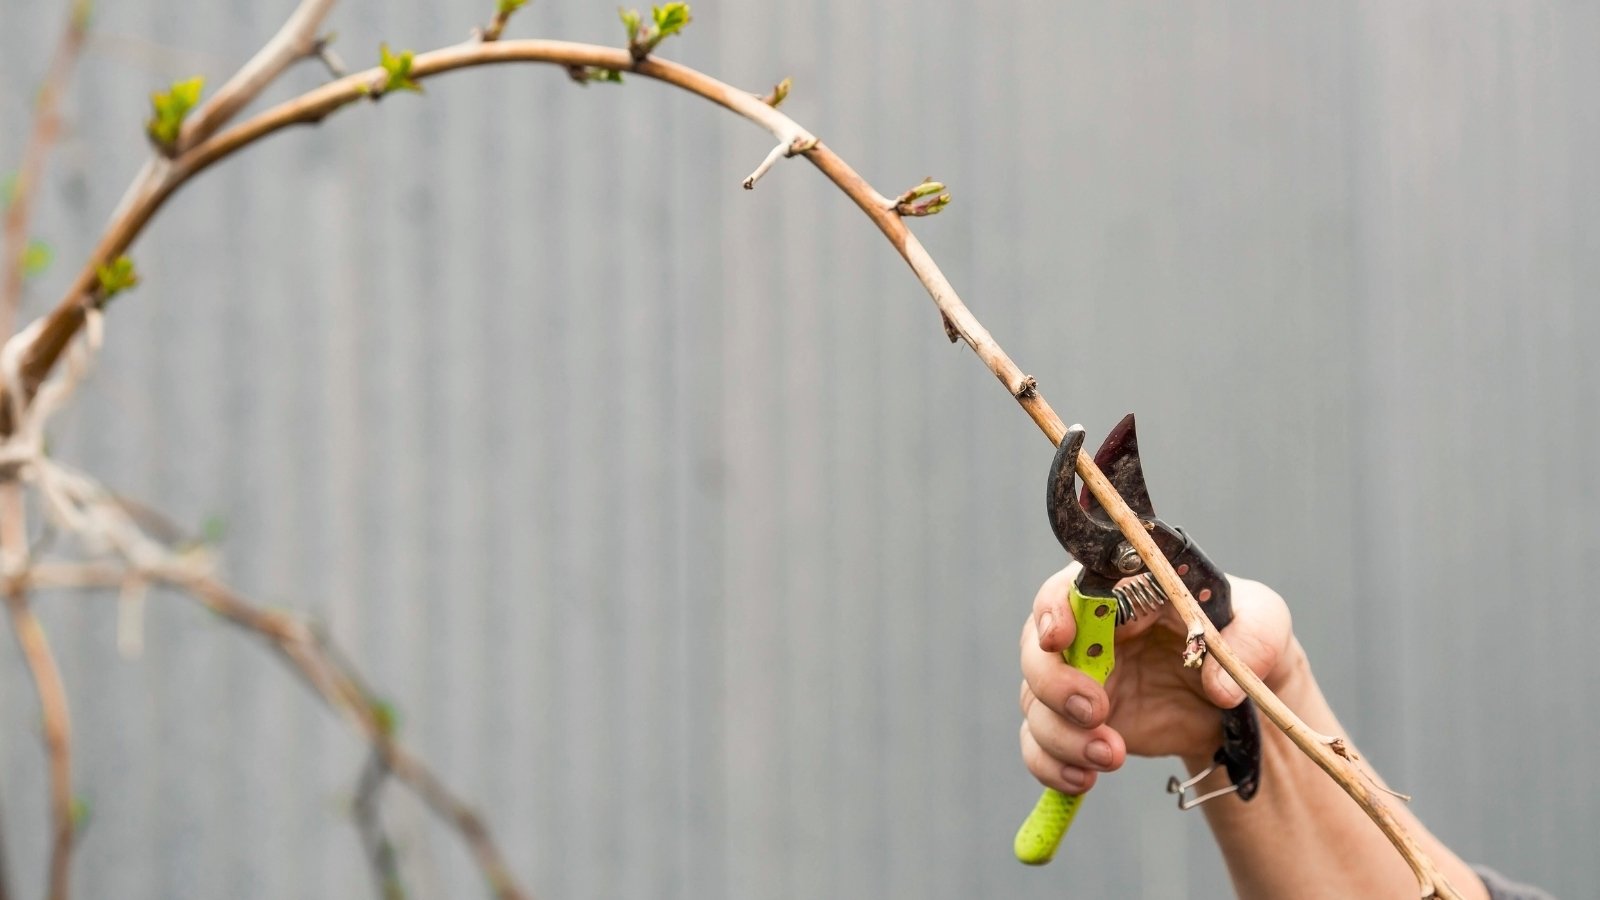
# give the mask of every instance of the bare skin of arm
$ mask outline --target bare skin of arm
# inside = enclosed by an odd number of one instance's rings
[[[1074,795],[1091,789],[1100,774],[1118,769],[1129,755],[1179,757],[1191,775],[1205,769],[1221,738],[1217,709],[1238,705],[1244,694],[1211,658],[1198,672],[1180,665],[1184,628],[1171,609],[1124,625],[1117,630],[1116,667],[1104,688],[1063,662],[1060,654],[1073,640],[1075,626],[1066,601],[1075,566],[1054,574],[1041,588],[1022,633],[1022,755],[1029,770],[1043,784]],[[1240,898],[1416,898],[1414,875],[1377,828],[1348,796],[1276,729],[1263,722],[1263,776],[1259,792],[1249,804],[1227,795],[1202,806]],[[1276,693],[1312,727],[1326,734],[1344,734],[1318,686],[1303,649],[1294,638],[1289,613],[1281,597],[1259,582],[1232,578],[1235,619],[1222,635]],[[1455,887],[1467,900],[1488,900],[1478,876],[1396,800],[1396,813]],[[1213,773],[1201,789],[1226,785],[1225,776]]]

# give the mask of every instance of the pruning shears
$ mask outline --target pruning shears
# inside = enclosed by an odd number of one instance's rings
[[[1047,488],[1047,512],[1057,540],[1083,568],[1069,589],[1069,605],[1077,627],[1073,643],[1062,653],[1065,662],[1103,684],[1114,667],[1114,627],[1158,610],[1168,600],[1139,556],[1086,488],[1077,493],[1075,465],[1085,437],[1083,428],[1075,424],[1061,441],[1051,467]],[[1215,627],[1221,629],[1233,620],[1228,578],[1182,530],[1156,518],[1142,472],[1133,415],[1129,414],[1112,430],[1094,457],[1096,463],[1135,513]],[[1222,711],[1222,741],[1209,768],[1186,781],[1170,778],[1167,791],[1178,794],[1180,809],[1189,809],[1217,796],[1235,792],[1241,800],[1251,800],[1259,786],[1261,749],[1259,723],[1253,702],[1247,698],[1239,706]],[[1050,861],[1073,820],[1083,797],[1047,788],[1015,837],[1014,852],[1021,862],[1037,866]],[[1186,793],[1220,766],[1227,772],[1231,785],[1194,798]]]

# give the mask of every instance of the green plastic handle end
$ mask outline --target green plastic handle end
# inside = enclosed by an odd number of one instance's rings
[[[1069,795],[1047,788],[1041,795],[1033,810],[1019,828],[1014,840],[1014,852],[1017,859],[1026,865],[1043,865],[1051,861],[1069,828],[1082,800],[1082,795]]]
[[[1063,654],[1064,661],[1104,684],[1114,665],[1113,640],[1115,624],[1114,598],[1081,595],[1075,582],[1069,592],[1069,602],[1077,628],[1073,643]],[[1014,854],[1020,862],[1030,865],[1043,865],[1051,861],[1070,826],[1082,800],[1082,795],[1068,795],[1047,787],[1014,838]]]

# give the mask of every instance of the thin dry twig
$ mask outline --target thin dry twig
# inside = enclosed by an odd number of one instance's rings
[[[50,787],[50,851],[47,896],[52,900],[65,900],[69,895],[69,881],[74,832],[72,808],[70,715],[66,691],[47,637],[24,591],[16,589],[7,591],[6,602],[16,639],[33,681],[40,704],[44,743],[47,751]]]
[[[889,201],[827,147],[759,97],[732,87],[693,69],[653,57],[635,61],[626,50],[567,42],[520,40],[462,44],[416,55],[410,76],[419,80],[459,68],[510,62],[533,62],[630,72],[663,81],[717,103],[769,130],[782,146],[808,137],[812,141],[801,153],[863,210],[907,262],[940,310],[947,332],[964,339],[1054,445],[1066,434],[1066,425],[1045,401],[1032,378],[1023,373],[973,315]],[[1077,473],[1146,564],[1189,628],[1192,663],[1208,649],[1268,718],[1356,801],[1409,863],[1424,896],[1459,897],[1352,762],[1335,752],[1325,737],[1307,726],[1264,685],[1223,641],[1133,513],[1087,455],[1079,455]],[[269,109],[180,153],[154,188],[114,216],[87,266],[27,347],[20,368],[20,383],[9,386],[29,396],[54,366],[85,318],[81,298],[89,294],[95,266],[123,253],[166,200],[193,175],[258,140],[291,125],[318,122],[337,109],[363,98],[382,70],[372,69],[332,82]],[[0,416],[8,415],[6,404],[0,404]]]
[[[420,797],[427,807],[459,833],[498,900],[528,900],[533,896],[520,886],[480,814],[458,797],[422,762],[394,737],[392,724],[380,713],[381,705],[352,665],[321,631],[290,613],[259,608],[187,556],[155,553],[147,546],[132,546],[133,533],[125,531],[113,549],[127,560],[127,566],[98,563],[79,565],[40,565],[30,570],[28,584],[105,588],[133,578],[177,588],[225,620],[263,639],[301,678],[323,702],[360,732],[386,776],[392,775]]]
[[[46,633],[32,609],[23,577],[29,566],[24,501],[20,483],[12,480],[0,484],[0,577],[4,578],[5,599],[15,637],[31,676],[40,705],[42,731],[49,771],[50,847],[47,893],[50,900],[65,900],[69,895],[70,869],[74,840],[70,713],[66,691]]]
[[[263,638],[329,707],[358,729],[389,773],[416,793],[433,812],[459,832],[498,900],[525,900],[530,896],[517,882],[483,820],[394,738],[393,723],[380,714],[382,707],[351,664],[318,629],[288,613],[260,609],[210,573],[210,556],[201,548],[172,549],[146,531],[146,524],[161,517],[148,507],[127,502],[86,475],[44,455],[39,413],[55,407],[42,399],[6,444],[32,439],[32,447],[7,447],[17,458],[17,477],[38,487],[43,507],[60,530],[73,533],[89,549],[116,555],[124,564],[120,571],[104,562],[31,566],[9,548],[4,559],[18,639],[36,673],[46,717],[46,735],[51,754],[55,808],[67,815],[66,850],[70,850],[70,791],[65,698],[40,632],[22,593],[26,585],[106,586],[131,583],[161,584],[179,588],[224,619]],[[0,508],[5,548],[23,547],[7,523],[20,523],[20,514]],[[18,480],[4,485],[0,498],[21,497]],[[65,854],[57,854],[62,881],[64,899]],[[58,394],[72,387],[51,384]]]
[[[67,24],[55,49],[43,83],[36,97],[30,136],[14,178],[9,203],[6,207],[0,265],[0,341],[13,334],[24,282],[24,258],[28,242],[33,202],[49,156],[60,131],[60,100],[82,51],[87,33],[91,7],[89,0],[74,0]]]
[[[25,585],[11,574],[26,568],[26,534],[20,485],[13,481],[0,485],[0,563],[5,575],[5,600],[15,638],[33,682],[40,706],[42,731],[49,771],[50,849],[47,888],[48,900],[67,900],[69,893],[70,867],[74,841],[73,796],[71,777],[72,740],[67,693],[46,633],[31,606]]]
[[[185,590],[218,615],[263,637],[304,679],[330,708],[340,713],[360,731],[389,773],[416,793],[433,813],[451,825],[463,838],[497,900],[528,900],[532,896],[518,884],[489,830],[477,812],[451,792],[429,768],[402,746],[379,715],[377,701],[367,692],[360,679],[318,630],[286,614],[259,609],[220,580],[182,565],[159,564],[140,571],[141,576]]]
[[[374,752],[369,757],[362,770],[352,804],[352,810],[373,874],[379,897],[383,900],[404,900],[407,894],[394,845],[382,825],[378,804],[380,793],[389,773],[381,754]]]

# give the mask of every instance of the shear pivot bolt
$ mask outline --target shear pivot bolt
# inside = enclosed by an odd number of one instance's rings
[[[1097,643],[1090,645],[1086,650],[1086,655],[1091,658],[1096,658],[1102,654],[1103,648],[1101,644]]]
[[[1119,571],[1125,574],[1133,574],[1137,572],[1143,567],[1143,563],[1136,550],[1127,543],[1122,541],[1116,553],[1114,564]]]

